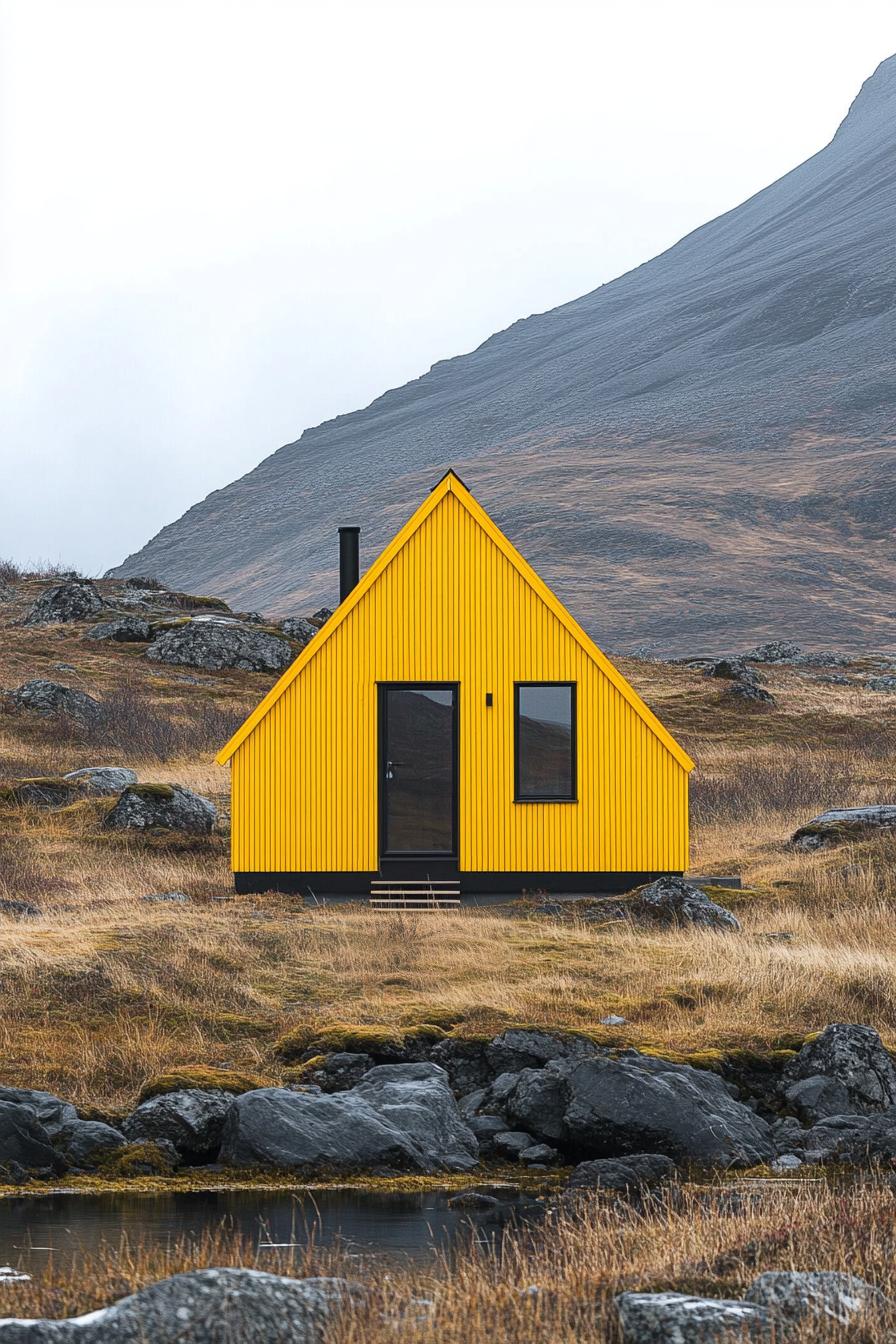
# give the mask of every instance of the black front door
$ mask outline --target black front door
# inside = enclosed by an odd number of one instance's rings
[[[457,859],[457,685],[440,683],[388,683],[380,686],[380,859]]]

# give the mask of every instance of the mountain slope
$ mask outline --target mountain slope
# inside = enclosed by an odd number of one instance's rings
[[[335,525],[345,520],[362,523],[363,559],[368,562],[447,465],[453,465],[594,636],[611,649],[649,641],[674,650],[742,645],[771,634],[786,634],[817,645],[878,646],[896,642],[896,575],[891,524],[896,504],[896,56],[867,80],[829,146],[734,210],[697,230],[661,256],[576,301],[522,321],[361,410],[313,428],[164,529],[113,573],[155,573],[180,586],[216,592],[245,606],[280,612],[305,609],[335,596]]]

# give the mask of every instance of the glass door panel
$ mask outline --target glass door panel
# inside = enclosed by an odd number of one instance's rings
[[[453,855],[456,851],[456,687],[394,684],[382,687],[381,783],[383,802],[382,846],[384,854],[428,854]]]

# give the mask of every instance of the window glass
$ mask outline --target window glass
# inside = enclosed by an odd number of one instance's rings
[[[521,800],[570,800],[575,798],[575,736],[574,685],[565,684],[521,684],[517,686],[516,705],[516,738],[517,750],[516,773],[516,797]]]

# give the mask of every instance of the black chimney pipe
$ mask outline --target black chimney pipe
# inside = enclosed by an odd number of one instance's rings
[[[359,542],[360,526],[339,526],[340,604],[357,585],[359,578]]]

